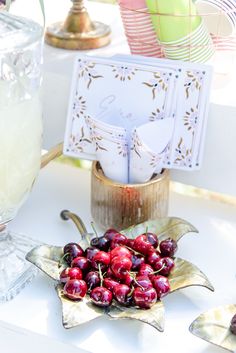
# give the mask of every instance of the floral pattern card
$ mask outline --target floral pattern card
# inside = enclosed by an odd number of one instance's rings
[[[158,66],[144,63],[138,63],[128,62],[126,59],[122,61],[109,58],[101,58],[82,55],[77,57],[74,69],[72,86],[68,112],[64,146],[64,153],[70,156],[92,160],[97,160],[96,150],[96,146],[93,141],[89,128],[86,122],[86,118],[90,117],[105,124],[112,126],[113,134],[119,134],[119,128],[124,128],[127,132],[128,139],[127,144],[131,139],[131,133],[134,128],[153,120],[168,117],[175,117],[177,100],[178,84],[180,76],[176,74],[175,68]]]
[[[200,168],[204,149],[204,144],[209,106],[209,100],[212,69],[210,66],[186,62],[167,60],[130,55],[117,55],[113,58],[123,61],[125,60],[134,63],[141,63],[148,65],[174,69],[182,78],[179,82],[178,91],[176,96],[177,104],[173,103],[175,114],[175,125],[173,135],[168,145],[162,155],[162,160],[159,162],[158,169],[161,167],[190,170],[195,170]],[[151,115],[154,121],[163,118],[168,118],[167,116],[163,117],[156,116],[154,110]]]

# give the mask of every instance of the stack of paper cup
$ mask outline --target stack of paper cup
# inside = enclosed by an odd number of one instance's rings
[[[161,47],[156,36],[148,10],[146,6],[145,0],[119,0],[120,10],[121,15],[128,43],[132,54],[136,54],[161,58],[165,56],[164,55]]]
[[[148,8],[151,14],[152,21],[156,30],[157,35],[163,47],[165,56],[170,59],[199,62],[205,62],[211,58],[215,51],[213,43],[210,34],[207,29],[197,11],[195,4],[190,0],[146,0]]]
[[[170,42],[164,42],[162,43],[166,57],[170,59],[198,62],[205,62],[210,59],[213,55],[215,51],[215,47],[213,43],[212,39],[203,22],[203,20],[195,31],[191,32],[188,36],[184,37],[179,40]]]
[[[198,0],[195,4],[199,14],[203,16],[202,17],[204,21],[209,32],[215,35],[220,36],[230,36],[233,32],[236,27],[236,0]]]

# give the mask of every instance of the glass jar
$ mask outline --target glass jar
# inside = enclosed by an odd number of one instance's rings
[[[40,168],[42,132],[42,109],[40,97],[42,52],[42,37],[43,31],[41,26],[27,19],[14,16],[4,11],[0,11],[0,301],[10,299],[22,288],[32,275],[24,259],[24,254],[28,249],[32,248],[33,243],[24,238],[18,238],[6,231],[6,224],[16,216],[17,212],[28,195]],[[24,253],[21,248],[23,243]],[[7,271],[10,265],[11,271]]]

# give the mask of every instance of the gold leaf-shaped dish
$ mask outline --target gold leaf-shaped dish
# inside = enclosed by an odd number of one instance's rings
[[[63,326],[67,329],[74,327],[93,320],[105,314],[105,310],[102,309],[92,304],[93,303],[89,300],[89,296],[85,296],[82,301],[73,301],[65,297],[63,293],[63,286],[59,284],[56,288],[59,297],[62,303],[62,318]]]
[[[62,269],[59,265],[60,259],[62,258],[63,254],[63,248],[61,247],[49,245],[41,245],[43,246],[38,246],[34,248],[29,252],[27,253],[26,258],[28,261],[32,263],[50,277],[55,280],[59,280]]]
[[[196,319],[192,323],[189,328],[190,332],[196,336],[208,342],[221,347],[228,350],[232,352],[236,352],[236,336],[231,333],[229,328],[232,317],[236,314],[236,307],[235,303],[230,305],[222,306],[212,309],[202,314]]]
[[[125,234],[127,237],[134,238],[143,233],[148,229],[148,231],[157,234],[159,241],[161,241],[170,237],[176,241],[179,241],[182,236],[190,232],[198,233],[198,230],[192,225],[188,222],[180,218],[172,217],[168,217],[166,218],[161,218],[157,220],[151,220],[134,226],[122,231],[121,233]]]
[[[164,306],[162,302],[158,301],[154,306],[147,310],[137,309],[139,308],[133,307],[126,307],[122,306],[117,303],[113,304],[109,309],[108,314],[111,318],[116,319],[134,319],[150,325],[154,327],[156,329],[162,332],[164,331]]]
[[[63,321],[64,328],[71,328],[92,320],[105,314],[114,319],[133,319],[141,321],[150,325],[160,331],[164,331],[164,307],[161,301],[157,302],[151,309],[144,310],[133,307],[121,307],[118,303],[114,302],[111,307],[105,310],[92,304],[88,295],[81,301],[73,301],[66,298],[63,294],[62,286],[59,284],[57,287],[57,293],[62,303]],[[197,232],[196,228],[189,223],[179,218],[166,218],[157,220],[146,222],[130,228],[123,232],[129,237],[135,237],[140,234],[146,232],[147,226],[149,231],[157,234],[160,240],[170,237],[177,241],[185,234],[189,232]],[[175,267],[172,273],[169,277],[172,292],[178,289],[196,285],[205,287],[213,291],[213,288],[205,275],[194,265],[182,259],[175,258]],[[43,245],[35,248],[28,253],[26,257],[28,260],[53,279],[58,281],[60,273],[62,269],[59,265],[61,259],[63,255],[63,248],[49,245]]]
[[[207,288],[212,291],[214,291],[214,289],[210,282],[204,273],[198,269],[198,267],[187,261],[180,258],[175,258],[175,266],[168,277],[169,283],[170,281],[171,292],[184,288],[191,286],[202,286]]]

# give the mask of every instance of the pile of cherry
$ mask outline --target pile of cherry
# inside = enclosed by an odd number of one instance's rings
[[[102,307],[107,307],[111,305],[113,298],[120,304],[126,306],[135,306],[144,309],[150,309],[159,299],[168,294],[170,287],[168,276],[175,265],[173,257],[177,249],[177,242],[170,238],[164,240],[159,243],[157,235],[151,232],[147,232],[138,236],[134,239],[129,239],[124,235],[113,229],[108,229],[102,237],[93,238],[90,243],[90,246],[84,251],[78,243],[70,243],[65,245],[63,258],[69,267],[63,269],[60,275],[60,281],[65,284],[63,291],[65,296],[73,300],[81,300],[87,293],[90,297],[92,302],[96,305]]]

